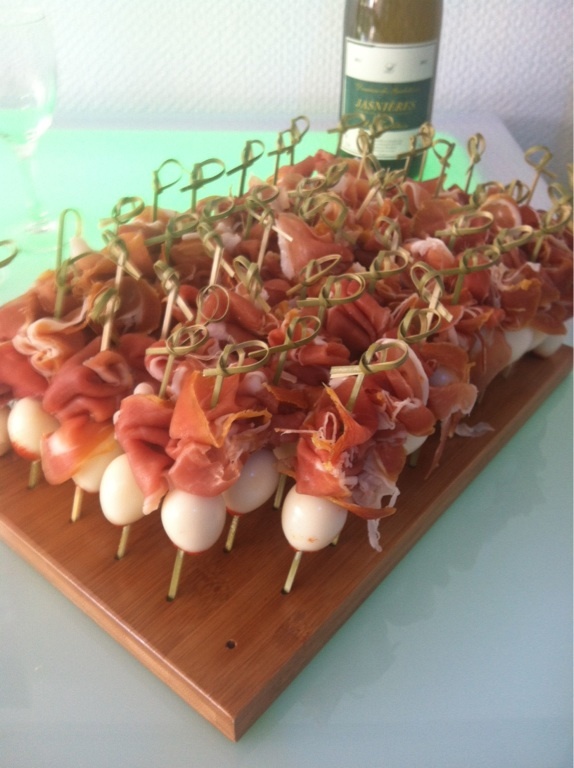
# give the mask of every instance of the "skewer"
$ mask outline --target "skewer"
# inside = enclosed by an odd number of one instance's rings
[[[131,529],[131,524],[127,524],[122,527],[122,530],[118,547],[116,554],[116,559],[120,560],[125,556],[127,549],[128,540]]]
[[[34,489],[39,482],[42,473],[41,460],[39,459],[35,459],[30,463],[30,467],[29,472],[28,481],[27,485],[28,489]]]
[[[337,133],[337,143],[334,154],[340,154],[344,134],[349,130],[356,130],[364,127],[367,123],[366,116],[362,113],[349,113],[341,116],[339,124],[335,127],[327,130],[327,133]]]
[[[524,154],[524,158],[529,165],[535,169],[535,176],[530,188],[529,195],[526,201],[527,206],[531,201],[536,187],[542,175],[544,175],[549,178],[556,178],[556,174],[550,171],[547,167],[553,156],[547,147],[540,145],[535,145],[526,150]]]
[[[165,398],[174,362],[178,356],[186,355],[203,344],[206,338],[206,332],[204,326],[177,326],[166,341],[165,347],[154,347],[148,350],[146,354],[167,354],[168,358],[158,395],[161,398]],[[116,559],[121,559],[126,555],[128,541],[134,519],[131,522],[123,525],[119,543],[116,553]],[[143,504],[143,497],[141,503]]]
[[[455,142],[450,142],[445,139],[438,139],[433,144],[433,150],[441,165],[441,170],[437,182],[434,194],[434,197],[438,197],[442,190],[446,176],[447,170],[450,166],[449,161],[456,147]],[[439,146],[444,148],[444,153],[442,156],[437,149]]]
[[[240,517],[240,515],[235,513],[229,513],[232,515],[232,519],[231,524],[229,528],[224,550],[229,553],[232,550],[238,526]]]
[[[175,559],[168,591],[167,600],[171,602],[174,600],[177,594],[183,563],[185,554],[184,550],[178,548]]]
[[[282,594],[287,594],[291,591],[303,552],[316,552],[337,541],[340,533],[344,526],[347,516],[347,510],[327,499],[297,492],[296,487],[292,487],[286,497],[281,514],[281,521],[284,535],[295,552],[287,577],[282,590]]]
[[[256,161],[262,157],[265,151],[265,145],[259,140],[247,140],[241,153],[241,164],[226,172],[228,176],[237,172],[241,171],[238,196],[242,197],[244,194],[247,169],[252,166]],[[260,149],[259,153],[254,153],[252,148],[257,145]]]
[[[100,341],[100,352],[108,349],[111,343],[113,331],[114,317],[120,302],[120,290],[122,278],[125,272],[135,273],[137,277],[141,277],[140,273],[129,265],[129,256],[127,248],[123,240],[112,235],[108,231],[107,236],[109,244],[109,251],[108,256],[116,265],[113,288],[104,292],[102,299],[104,308],[100,315],[104,318],[102,333]],[[77,522],[81,515],[84,493],[80,485],[76,483],[72,505],[71,522]],[[114,210],[119,209],[124,201],[120,201]],[[115,219],[120,220],[120,212],[115,214]]]
[[[276,467],[276,459],[273,451],[262,449],[251,454],[245,463],[238,479],[229,489],[223,492],[223,497],[226,503],[227,511],[232,517],[224,550],[226,552],[230,552],[233,546],[239,523],[241,517],[259,508],[275,494],[280,477]]]
[[[190,173],[190,183],[180,189],[181,192],[191,191],[191,202],[190,207],[191,211],[195,211],[197,202],[197,191],[202,187],[218,179],[225,174],[226,170],[225,165],[219,158],[210,158],[194,165]],[[216,166],[220,169],[210,176],[204,177],[203,169],[211,164]]]
[[[303,552],[300,550],[296,550],[284,585],[282,591],[283,594],[289,594],[292,588],[302,557]]]
[[[221,494],[211,497],[200,496],[180,489],[169,490],[164,499],[161,511],[161,519],[166,534],[177,549],[167,596],[168,601],[174,600],[177,594],[185,554],[199,554],[211,548],[219,538],[223,530],[226,517],[225,503]]]
[[[178,183],[181,179],[183,172],[183,167],[179,161],[172,158],[170,158],[162,162],[158,169],[152,172],[153,203],[152,206],[152,221],[156,221],[157,217],[159,201],[159,197],[162,192]],[[165,184],[161,184],[160,179],[160,172],[169,165],[174,165],[178,167],[180,172],[177,178]]]
[[[83,490],[80,486],[76,484],[75,488],[71,514],[71,522],[76,522],[80,517],[84,494]]]
[[[470,159],[469,167],[467,171],[464,191],[468,193],[474,170],[475,167],[481,160],[486,148],[486,142],[483,135],[478,133],[468,139],[467,149]]]

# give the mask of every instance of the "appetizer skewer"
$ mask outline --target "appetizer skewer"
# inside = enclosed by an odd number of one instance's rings
[[[279,474],[276,468],[276,460],[271,451],[261,450],[250,455],[241,471],[240,477],[223,495],[231,521],[224,549],[229,553],[233,547],[239,521],[242,516],[258,508],[274,495],[279,481]]]
[[[440,432],[431,468],[438,467],[445,441],[458,432],[472,434],[474,428],[462,424],[494,378],[525,354],[551,355],[564,338],[566,320],[572,316],[572,193],[553,188],[550,212],[537,211],[523,185],[478,184],[471,194],[470,182],[485,148],[480,134],[469,142],[470,165],[464,188],[446,182],[454,147],[425,127],[421,151],[439,159],[438,177],[420,182],[380,167],[368,152],[378,126],[365,126],[361,159],[344,160],[324,150],[295,163],[293,154],[308,126],[300,117],[278,137],[273,177],[246,185],[246,171],[263,155],[261,142],[249,142],[242,155],[238,196],[197,198],[197,191],[226,173],[220,160],[195,163],[190,174],[191,207],[180,213],[159,209],[158,194],[179,179],[161,187],[156,172],[153,207],[128,197],[115,205],[102,251],[91,251],[76,230],[71,263],[39,279],[27,294],[1,308],[0,379],[10,441],[18,451],[17,425],[23,411],[41,435],[28,455],[51,483],[73,479],[77,488],[72,518],[78,518],[82,492],[98,490],[105,517],[123,526],[117,557],[125,554],[130,524],[161,506],[162,521],[177,550],[168,597],[175,598],[185,552],[203,551],[220,538],[227,512],[233,516],[224,549],[232,550],[240,516],[262,505],[291,477],[296,485],[285,497],[282,513],[287,538],[297,551],[283,591],[290,592],[302,553],[318,540],[323,547],[337,540],[348,512],[366,518],[370,544],[379,550],[378,520],[395,512],[404,465],[414,462],[430,434]],[[93,443],[77,456],[71,438],[84,429]],[[549,161],[545,153],[535,165],[535,186]],[[123,483],[128,487],[125,507],[112,500]],[[191,345],[177,335],[193,332],[202,329]],[[307,526],[306,543],[295,538]],[[205,511],[213,527],[199,521]],[[414,145],[406,163],[420,151]],[[323,514],[318,533],[311,529]],[[55,459],[69,456],[65,467]]]

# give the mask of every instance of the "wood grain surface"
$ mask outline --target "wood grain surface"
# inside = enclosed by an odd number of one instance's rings
[[[471,416],[470,424],[486,421],[495,429],[478,438],[453,437],[448,443],[439,468],[425,479],[436,443],[427,440],[416,467],[408,467],[401,477],[397,514],[380,522],[382,553],[369,547],[365,522],[350,515],[337,545],[315,553],[304,553],[291,594],[281,594],[293,554],[281,531],[280,513],[269,505],[241,518],[232,552],[224,553],[225,534],[209,552],[185,558],[176,600],[166,600],[176,550],[164,533],[158,512],[133,525],[125,558],[114,559],[121,532],[102,516],[96,495],[85,495],[80,519],[70,523],[74,485],[50,486],[43,481],[33,490],[27,489],[28,465],[12,453],[0,459],[0,536],[80,608],[228,738],[237,741],[437,519],[567,375],[572,369],[572,349],[564,346],[548,361],[527,355],[507,375],[498,377]]]

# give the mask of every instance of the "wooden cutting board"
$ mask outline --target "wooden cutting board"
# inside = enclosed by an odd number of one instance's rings
[[[74,485],[50,486],[43,481],[31,491],[27,487],[29,465],[11,453],[0,460],[0,536],[63,593],[228,738],[238,740],[492,458],[572,370],[572,348],[563,347],[548,361],[528,356],[519,361],[507,376],[498,377],[473,413],[470,423],[487,422],[495,429],[478,438],[454,437],[448,442],[439,469],[425,479],[436,443],[427,440],[416,467],[408,467],[401,477],[397,514],[380,522],[382,553],[377,553],[368,544],[365,522],[350,515],[337,545],[304,555],[290,595],[281,593],[294,554],[281,534],[280,513],[269,505],[241,518],[233,550],[224,554],[225,533],[212,549],[198,556],[186,556],[176,599],[166,600],[175,554],[156,512],[133,526],[125,558],[115,560],[120,531],[106,520],[99,509],[97,496],[86,496],[78,522],[70,522]]]

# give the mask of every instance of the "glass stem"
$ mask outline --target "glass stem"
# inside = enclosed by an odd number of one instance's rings
[[[16,152],[20,168],[26,203],[33,228],[41,228],[46,222],[47,218],[47,214],[41,202],[37,192],[36,172],[34,159],[35,145],[30,146],[30,144],[16,147]]]

